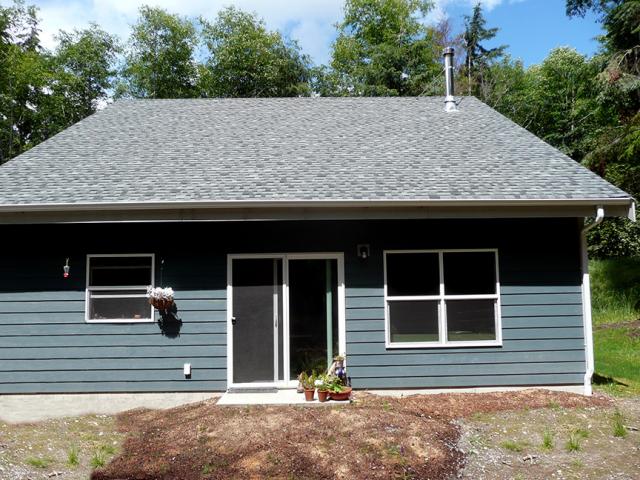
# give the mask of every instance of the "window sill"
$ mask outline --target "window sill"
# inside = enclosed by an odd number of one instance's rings
[[[503,345],[501,341],[474,341],[470,342],[451,342],[447,343],[421,342],[391,343],[386,343],[385,348],[388,349],[413,349],[418,348],[431,349],[456,348],[495,347],[502,347]]]
[[[132,323],[154,323],[156,319],[85,319],[85,323],[104,324],[111,324]]]

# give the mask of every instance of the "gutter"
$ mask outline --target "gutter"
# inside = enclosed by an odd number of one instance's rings
[[[497,199],[475,200],[440,200],[436,199],[418,200],[305,200],[263,200],[181,201],[124,202],[49,203],[21,204],[0,204],[0,212],[6,213],[82,211],[137,210],[186,209],[277,208],[348,208],[359,207],[382,208],[425,207],[486,207],[571,206],[628,206],[628,217],[635,221],[635,201],[630,197],[610,198],[558,199],[519,199],[503,200]]]
[[[582,297],[583,313],[584,339],[586,363],[586,371],[584,377],[584,394],[589,396],[592,395],[592,386],[591,382],[594,371],[594,360],[593,335],[591,297],[587,242],[587,232],[602,223],[605,215],[604,206],[597,206],[595,221],[589,225],[584,227],[581,231],[581,256],[582,278]],[[635,217],[635,204],[632,204],[630,216]]]

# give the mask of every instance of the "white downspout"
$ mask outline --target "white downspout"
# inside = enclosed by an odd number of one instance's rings
[[[585,227],[581,231],[581,258],[582,280],[582,298],[583,312],[584,338],[586,362],[586,372],[584,378],[584,395],[592,395],[592,387],[591,382],[594,371],[594,358],[593,339],[592,316],[590,282],[587,243],[587,232],[601,223],[604,218],[604,207],[598,206],[594,222]]]

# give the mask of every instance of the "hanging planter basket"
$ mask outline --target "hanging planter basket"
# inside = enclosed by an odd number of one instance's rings
[[[149,302],[152,306],[158,310],[162,310],[163,311],[171,309],[174,303],[174,299],[161,299],[149,298]]]
[[[155,308],[160,311],[168,311],[173,307],[174,303],[174,293],[173,289],[169,287],[165,288],[155,287],[157,288],[148,287],[147,291],[147,295],[149,303]]]

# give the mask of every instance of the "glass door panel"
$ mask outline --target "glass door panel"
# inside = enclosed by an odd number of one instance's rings
[[[282,317],[282,270],[283,262],[280,258],[232,259],[232,318],[233,340],[233,383],[274,383],[280,375],[275,374],[279,369],[282,373],[282,364],[279,358],[278,351],[282,352],[282,337],[278,334]]]
[[[338,351],[337,259],[290,259],[288,263],[289,309],[289,331],[290,379],[295,380],[301,371],[321,373],[325,371]]]

